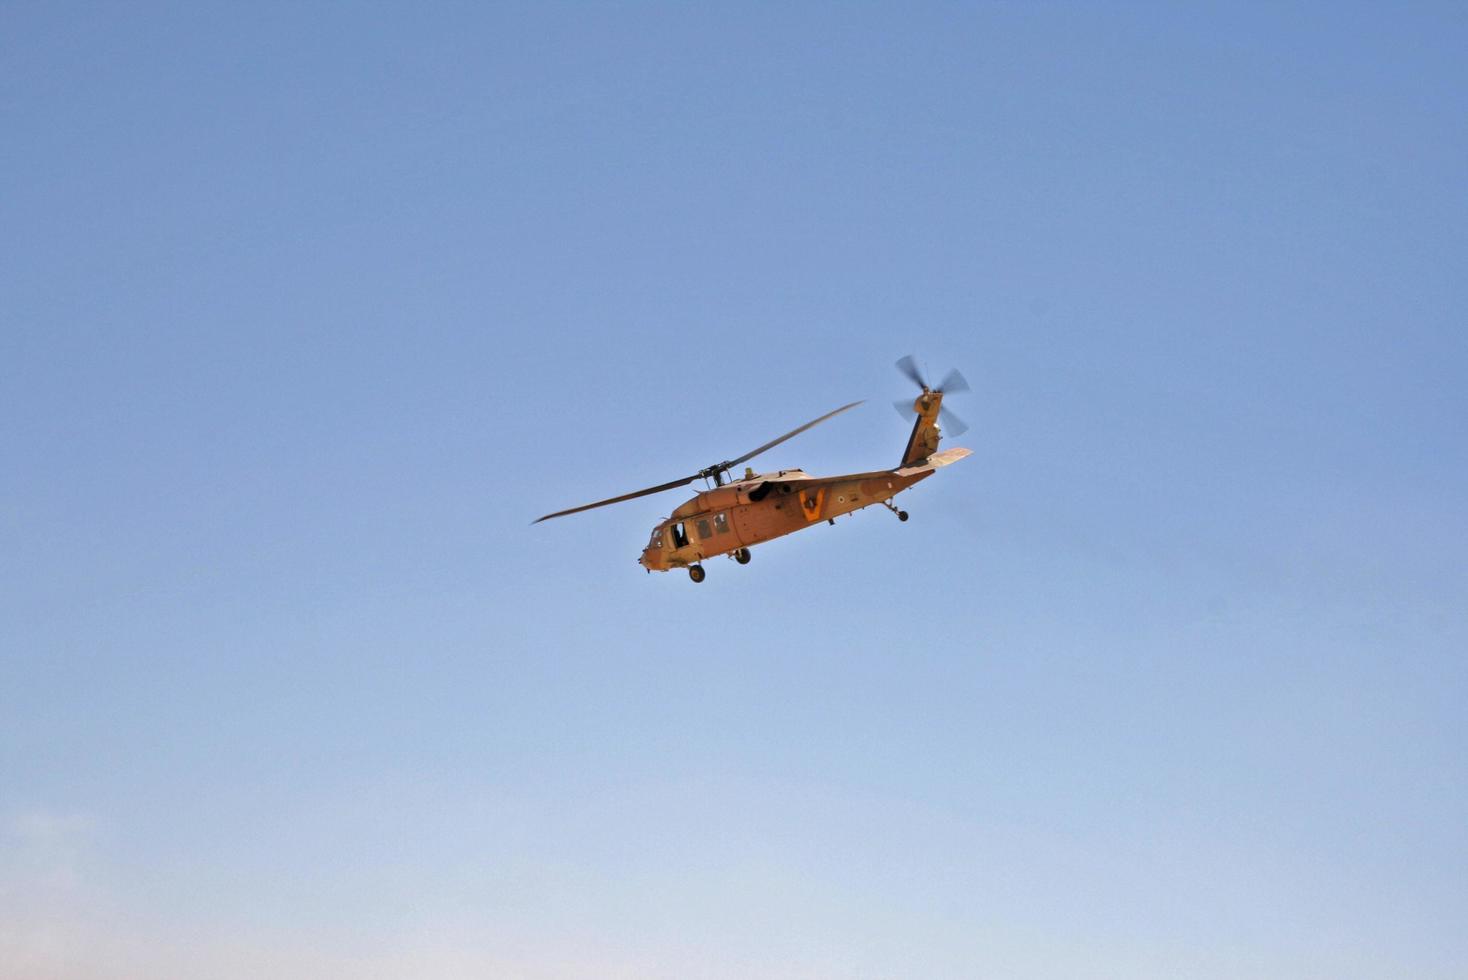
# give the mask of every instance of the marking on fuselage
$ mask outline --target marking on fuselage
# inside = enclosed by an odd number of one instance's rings
[[[825,496],[826,488],[822,487],[813,492],[802,490],[799,494],[805,519],[809,523],[819,520],[821,508]]]

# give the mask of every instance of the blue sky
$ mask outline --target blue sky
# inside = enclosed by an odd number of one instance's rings
[[[1453,5],[756,5],[145,5],[0,7],[0,671],[0,957],[29,976],[1004,977],[1458,977],[1468,971],[1466,508],[1467,18]],[[952,400],[974,454],[906,495],[907,524],[878,509],[758,548],[749,567],[714,561],[702,586],[633,564],[651,526],[682,500],[678,492],[531,527],[538,514],[663,481],[737,454],[848,400],[869,401],[759,460],[830,474],[896,464],[908,429],[886,403],[909,392],[891,363],[912,351],[937,375],[958,365],[975,390]]]

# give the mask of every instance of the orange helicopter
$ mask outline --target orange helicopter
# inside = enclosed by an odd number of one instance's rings
[[[970,390],[960,372],[952,370],[937,387],[930,387],[909,355],[896,362],[899,370],[922,389],[915,401],[894,403],[901,414],[915,413],[917,417],[899,466],[892,469],[816,478],[797,468],[756,475],[748,466],[740,479],[728,481],[731,469],[862,402],[841,406],[735,459],[713,464],[690,476],[604,500],[548,514],[534,523],[674,489],[703,478],[707,489],[676,508],[669,517],[656,526],[638,561],[649,572],[686,568],[694,583],[705,580],[704,559],[727,554],[743,565],[751,560],[750,547],[812,526],[823,520],[835,524],[835,518],[880,502],[905,523],[909,514],[893,505],[892,497],[932,475],[937,469],[972,454],[968,448],[940,450],[940,414],[956,436],[968,427],[941,404],[945,395]]]

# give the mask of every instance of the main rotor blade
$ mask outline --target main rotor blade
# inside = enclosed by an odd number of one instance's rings
[[[944,378],[937,390],[945,394],[950,394],[969,391],[970,387],[965,378],[957,369],[952,369]]]
[[[699,475],[695,475],[619,496],[545,515],[531,523],[537,523],[550,519],[604,506],[656,493],[686,485],[697,479]]]
[[[897,369],[921,388],[928,389],[928,385],[916,365],[914,358],[910,355],[905,355],[896,362]]]
[[[543,521],[653,494],[689,484],[707,473],[712,474],[715,468],[663,484],[592,503],[548,514],[537,519],[533,523],[539,523]],[[718,471],[736,466],[838,414],[863,403],[858,401],[846,405],[815,419],[740,457],[717,466]]]
[[[723,468],[730,468],[741,464],[787,440],[840,413],[862,404],[861,400],[843,406],[809,422],[737,458],[723,464]]]

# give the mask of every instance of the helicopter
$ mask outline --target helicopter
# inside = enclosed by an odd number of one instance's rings
[[[741,565],[751,562],[750,547],[812,526],[879,503],[905,523],[910,515],[893,504],[893,497],[955,461],[971,455],[969,448],[952,448],[940,451],[940,416],[956,436],[968,427],[942,404],[945,395],[970,390],[966,380],[955,368],[936,387],[929,385],[911,356],[904,356],[895,366],[922,390],[914,401],[900,400],[894,404],[900,414],[916,413],[916,420],[899,465],[890,469],[817,478],[798,468],[757,474],[748,466],[739,479],[729,479],[733,469],[801,433],[863,403],[859,401],[839,407],[735,459],[712,464],[694,474],[641,490],[541,516],[535,523],[675,489],[703,479],[707,488],[682,504],[655,527],[637,562],[649,572],[685,568],[694,583],[705,581],[704,560],[727,554]]]

